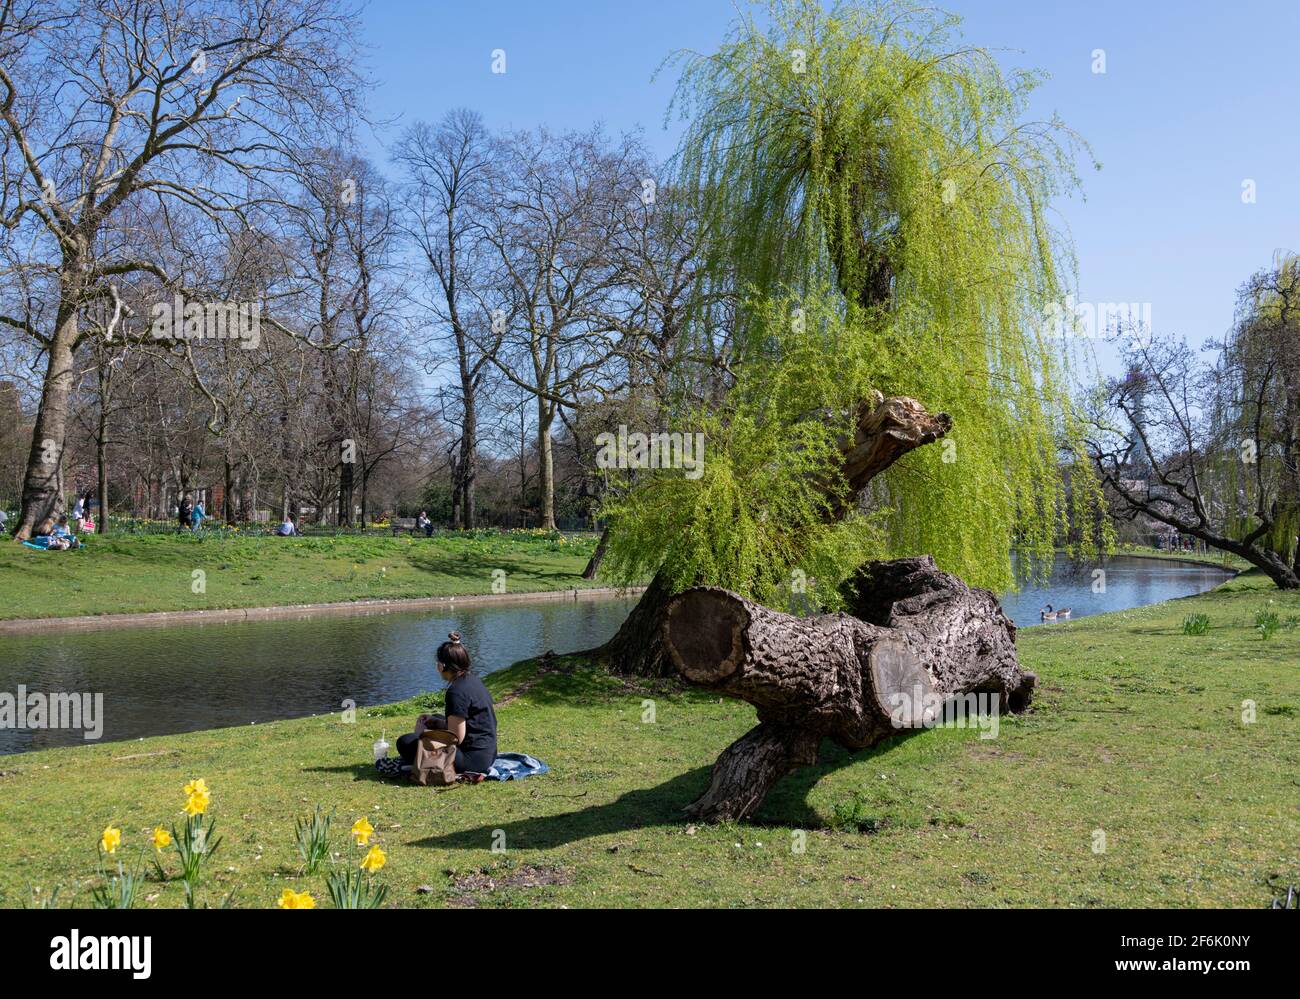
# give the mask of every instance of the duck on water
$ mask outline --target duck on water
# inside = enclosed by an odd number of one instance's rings
[[[1055,608],[1049,603],[1040,608],[1040,620],[1043,622],[1062,620],[1069,620],[1073,608]]]

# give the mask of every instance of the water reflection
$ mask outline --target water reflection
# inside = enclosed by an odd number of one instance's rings
[[[1041,624],[1039,610],[1048,603],[1057,608],[1071,607],[1071,619],[1137,607],[1203,592],[1223,582],[1231,574],[1212,566],[1136,557],[1119,556],[1094,565],[1057,562],[1045,584],[1024,588],[1020,592],[1002,596],[1002,603],[1008,615],[1020,627]]]
[[[254,723],[340,710],[345,698],[363,706],[395,701],[443,685],[433,665],[433,651],[452,629],[460,631],[480,672],[491,672],[550,649],[564,653],[600,644],[614,633],[632,605],[628,598],[462,609],[455,612],[407,612],[368,616],[205,624],[36,636],[0,636],[0,690],[15,694],[20,683],[30,691],[102,691],[105,703],[104,740],[111,740]],[[80,732],[0,729],[0,754],[83,742]]]

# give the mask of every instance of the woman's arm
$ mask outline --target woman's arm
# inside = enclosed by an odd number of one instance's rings
[[[458,742],[463,742],[466,734],[466,718],[458,715],[448,715],[447,720],[448,730],[455,736]]]

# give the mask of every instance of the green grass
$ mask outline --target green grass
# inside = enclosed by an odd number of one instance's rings
[[[1205,563],[1228,569],[1246,570],[1251,568],[1250,563],[1236,555],[1212,549],[1203,553],[1191,551],[1172,551],[1146,546],[1126,544],[1118,546],[1115,554],[1121,556],[1128,555],[1178,561]]]
[[[53,617],[113,613],[273,606],[306,603],[492,593],[493,572],[500,569],[508,592],[542,591],[589,585],[580,576],[594,547],[594,535],[484,531],[424,538],[347,535],[297,538],[166,535],[89,536],[86,549],[45,554],[12,542],[0,543],[0,619]],[[195,593],[195,571],[202,571],[203,592]]]
[[[341,833],[363,814],[375,825],[389,861],[381,876],[400,906],[1223,906],[1262,907],[1300,877],[1300,628],[1285,626],[1264,642],[1254,628],[1255,613],[1269,604],[1294,621],[1300,597],[1280,594],[1254,575],[1236,578],[1212,594],[1020,633],[1022,658],[1041,678],[1033,712],[1002,720],[999,737],[982,741],[974,730],[933,730],[853,755],[826,744],[821,763],[783,781],[754,825],[688,826],[679,810],[702,791],[717,753],[754,723],[752,707],[663,684],[624,682],[575,659],[522,663],[488,679],[498,700],[502,749],[531,751],[552,765],[552,773],[521,782],[439,790],[376,780],[369,762],[370,743],[385,729],[390,742],[438,698],[427,696],[366,713],[351,725],[334,716],[0,758],[0,903],[20,906],[32,885],[61,889],[59,904],[87,905],[95,879],[95,843],[109,822],[122,827],[128,858],[154,825],[177,819],[185,780],[204,776],[225,841],[200,898],[216,905],[230,893],[234,906],[272,906],[285,886],[310,891],[327,906],[323,875],[302,877],[293,826],[319,803],[337,811],[338,849],[347,857]],[[142,905],[178,908],[185,898],[179,882],[147,882]],[[1203,637],[1181,633],[1188,613],[1207,613],[1215,626]],[[1106,852],[1093,853],[1095,830],[1105,831]],[[644,701],[654,701],[655,722],[643,722]],[[1241,720],[1246,700],[1255,703],[1254,723]]]

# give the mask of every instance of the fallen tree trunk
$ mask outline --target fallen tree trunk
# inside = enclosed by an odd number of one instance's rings
[[[857,406],[854,416],[854,431],[839,442],[842,458],[841,473],[848,490],[837,497],[829,512],[829,518],[840,519],[873,478],[910,451],[939,439],[951,428],[951,418],[945,413],[931,414],[917,400],[903,396],[886,398],[878,392]],[[621,674],[654,677],[668,677],[676,674],[673,665],[664,658],[660,638],[664,611],[671,596],[671,588],[661,575],[656,575],[615,636],[608,643],[590,653],[605,660],[613,671]],[[602,534],[601,547],[606,543]]]
[[[664,656],[687,681],[720,694],[746,700],[758,709],[759,725],[725,750],[713,768],[710,788],[686,810],[691,817],[710,821],[753,816],[777,781],[797,767],[814,763],[821,738],[830,738],[850,749],[866,748],[906,730],[932,726],[952,712],[955,695],[978,695],[960,703],[963,720],[977,709],[983,713],[1023,710],[1031,697],[1036,678],[1018,667],[1014,645],[1015,628],[990,592],[968,587],[924,557],[866,564],[849,584],[850,605],[861,617],[843,613],[801,618],[775,611],[716,587],[690,589],[668,600],[660,629]]]

